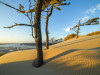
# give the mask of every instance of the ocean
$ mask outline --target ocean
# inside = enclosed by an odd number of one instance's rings
[[[23,50],[34,49],[37,47],[34,45],[26,45],[14,44],[0,44],[0,52],[1,52],[5,54],[11,52]],[[44,46],[43,45],[43,47],[44,47]]]

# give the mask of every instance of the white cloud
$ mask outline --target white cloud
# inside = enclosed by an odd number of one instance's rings
[[[96,8],[90,8],[90,9],[85,11],[85,13],[90,13],[94,14],[96,10]]]
[[[90,16],[85,16],[87,17],[82,18],[82,21],[84,21],[90,18],[88,17]]]
[[[100,5],[99,3],[96,7],[99,11],[100,9]]]
[[[93,7],[85,11],[85,13],[90,13],[94,14],[96,10],[100,10],[100,4],[99,4],[95,7]]]
[[[68,32],[70,31],[70,27],[66,27],[65,31]]]

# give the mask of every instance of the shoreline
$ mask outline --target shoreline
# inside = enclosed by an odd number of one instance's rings
[[[100,75],[100,70],[99,72],[100,66],[100,35],[96,36],[90,36],[77,39],[73,39],[68,41],[66,41],[50,46],[51,47],[47,50],[44,50],[46,48],[43,48],[43,52],[44,65],[38,68],[38,69],[33,66],[32,67],[32,63],[36,58],[37,56],[36,51],[37,53],[36,49],[25,50],[13,52],[8,53],[0,57],[0,75],[52,75],[50,74],[55,75]],[[9,68],[10,66],[10,70]]]

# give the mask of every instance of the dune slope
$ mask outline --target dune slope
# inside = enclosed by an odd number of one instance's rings
[[[39,68],[32,67],[32,62],[36,57],[36,50],[32,50],[18,51],[9,53],[4,55],[0,57],[0,75],[100,75],[100,35],[96,35],[94,36],[89,36],[77,39],[73,39],[71,40],[65,41],[61,43],[50,46],[50,49],[46,50],[45,51],[45,47],[43,51],[44,55],[44,65]]]

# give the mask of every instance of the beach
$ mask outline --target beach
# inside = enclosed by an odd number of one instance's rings
[[[90,36],[82,37],[78,39],[76,38],[66,41],[53,45],[52,44],[48,50],[46,50],[44,46],[43,50],[44,64],[44,65],[38,68],[36,68],[33,66],[32,65],[33,60],[37,59],[36,58],[36,50],[34,49],[25,50],[12,52],[6,54],[0,57],[0,75],[100,75],[100,35],[93,35],[95,36]]]
[[[35,49],[35,45],[20,45],[20,43],[16,43],[12,44],[14,43],[11,43],[7,44],[0,44],[0,52],[4,54],[11,52],[23,50],[34,49]]]

